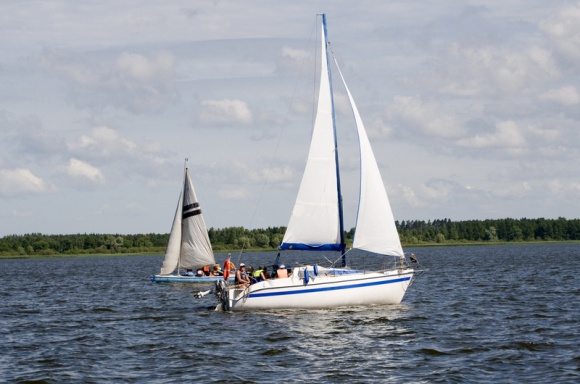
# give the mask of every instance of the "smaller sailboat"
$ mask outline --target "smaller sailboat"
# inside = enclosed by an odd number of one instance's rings
[[[180,194],[178,204],[174,218],[164,259],[160,274],[151,276],[150,280],[154,282],[189,283],[195,283],[223,281],[223,277],[212,273],[215,268],[219,268],[215,258],[200,206],[188,171],[186,158],[185,162],[184,181],[182,190]],[[198,270],[204,271],[205,267],[206,273],[197,274]]]

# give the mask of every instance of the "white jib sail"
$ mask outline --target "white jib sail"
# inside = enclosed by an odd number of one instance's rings
[[[176,268],[178,264],[181,249],[182,225],[182,221],[183,191],[179,197],[177,207],[174,218],[164,259],[161,269],[160,274],[164,275],[171,274]]]
[[[353,242],[353,248],[360,249],[379,254],[384,254],[403,257],[404,255],[391,207],[374,154],[361,118],[353,98],[335,59],[336,65],[348,95],[356,123],[359,138],[361,162],[359,209],[357,215],[355,236]]]
[[[317,110],[308,157],[299,191],[286,232],[282,243],[303,244],[335,244],[340,243],[340,238],[335,150],[333,123],[333,112],[326,48],[326,37],[322,27],[322,62],[319,93]]]
[[[215,259],[202,213],[189,174],[186,169],[183,197],[182,226],[180,266],[184,268],[190,268],[194,269],[209,265],[215,264]]]

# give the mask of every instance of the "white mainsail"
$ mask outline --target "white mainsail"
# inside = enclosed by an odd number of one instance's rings
[[[196,269],[205,266],[215,264],[215,259],[202,213],[189,174],[187,167],[185,171],[183,191],[180,196],[171,231],[165,257],[160,274],[164,275],[172,273],[177,268],[187,268]]]
[[[313,129],[310,147],[307,161],[297,197],[285,235],[280,249],[340,249],[341,238],[340,233],[339,211],[337,187],[337,177],[336,145],[334,131],[334,121],[333,104],[329,71],[324,26],[322,26],[322,51],[320,84],[316,117]]]

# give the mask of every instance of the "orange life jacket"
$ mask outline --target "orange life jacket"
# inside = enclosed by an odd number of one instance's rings
[[[223,277],[226,282],[227,282],[228,278],[229,278],[230,272],[231,263],[229,258],[225,260],[223,268]]]

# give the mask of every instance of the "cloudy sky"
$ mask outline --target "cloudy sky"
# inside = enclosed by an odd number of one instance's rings
[[[208,227],[242,226],[252,228],[287,225],[307,155],[312,118],[313,46],[316,35],[316,13],[326,12],[331,44],[364,119],[397,220],[580,217],[580,2],[555,0],[455,1],[311,1],[198,1],[122,0],[110,1],[8,0],[0,3],[0,235],[33,233],[168,233],[181,187],[184,162],[186,156]],[[353,226],[358,178],[355,173],[357,155],[349,128],[341,135],[346,228]],[[346,116],[344,91],[338,88],[337,118]]]

